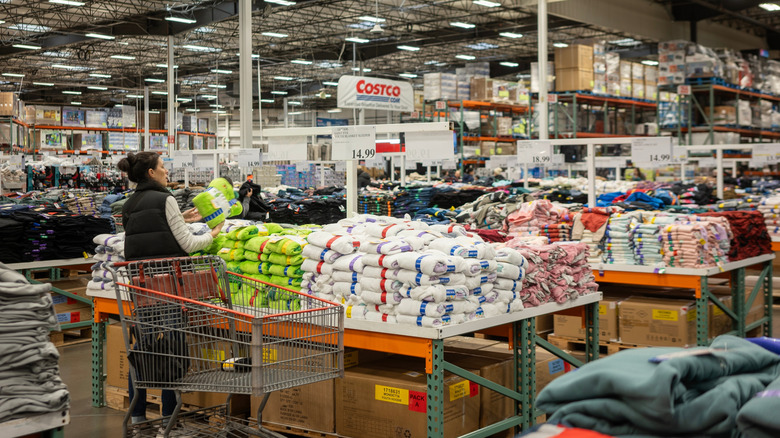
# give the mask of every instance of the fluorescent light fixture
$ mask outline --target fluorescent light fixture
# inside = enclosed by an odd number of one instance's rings
[[[224,89],[228,87],[226,85],[218,84],[208,84],[207,86],[210,88]]]
[[[214,110],[213,113],[216,114],[226,114],[227,112],[223,110]]]
[[[325,94],[325,98],[331,98],[332,96],[332,94]]]
[[[371,40],[357,37],[349,37],[344,39],[346,40],[345,41],[357,43],[367,43]]]
[[[293,81],[294,79],[293,77],[281,76],[275,76],[274,78],[275,80],[286,81]]]
[[[191,51],[206,52],[220,52],[222,49],[196,45],[184,45],[181,47]]]
[[[54,86],[54,83],[42,82],[33,82],[33,85],[42,86]]]
[[[376,17],[370,16],[361,16],[357,18],[360,20],[368,21],[376,23],[381,23],[387,21],[383,18]]]
[[[638,42],[632,38],[626,38],[622,39],[611,41],[612,44],[623,46],[627,46],[634,45],[638,44]]]
[[[515,39],[524,37],[523,36],[523,34],[511,32],[503,32],[499,33],[499,35],[504,37],[511,38],[515,38]]]
[[[217,97],[217,95],[205,94],[200,95],[200,97],[201,97],[208,100],[209,99],[216,99]]]
[[[555,42],[557,43],[553,43],[553,46],[557,48],[564,48],[570,46],[566,43],[565,43]]]
[[[195,19],[188,18],[184,17],[171,16],[168,16],[164,18],[168,21],[183,23],[188,24],[193,24],[197,22]]]
[[[305,65],[310,65],[314,62],[302,59],[297,59],[289,61],[294,64]]]
[[[280,95],[286,95],[289,93],[285,91],[279,91],[275,90],[270,92],[271,94]]]
[[[260,102],[265,103],[275,103],[275,100],[273,99],[260,99]]]
[[[37,50],[41,49],[41,46],[34,45],[28,44],[13,44],[12,47],[16,48],[32,50]]]
[[[22,78],[26,75],[22,74],[16,73],[2,73],[2,76],[13,77],[17,77]]]
[[[778,5],[774,3],[763,3],[758,5],[761,8],[767,11],[773,12],[778,11],[780,11],[780,5]]]
[[[160,114],[160,111],[156,110],[149,110],[148,113],[151,114]]]
[[[211,104],[208,106],[215,108],[222,108],[225,106],[218,104]]]
[[[168,95],[168,92],[164,91],[152,91],[151,94],[160,95]]]
[[[459,59],[466,60],[475,60],[476,58],[476,56],[470,55],[456,55],[455,57]]]
[[[87,33],[85,36],[92,38],[108,40],[114,40],[115,36],[108,35],[96,33]]]
[[[87,89],[102,91],[104,91],[108,89],[107,87],[95,86],[88,86]]]
[[[397,49],[409,51],[418,51],[422,48],[419,47],[406,45],[399,45],[398,44]]]
[[[232,70],[216,69],[211,69],[212,74],[213,73],[222,74],[232,74],[233,72]]]
[[[342,112],[342,109],[340,108],[337,108],[333,109],[327,110],[328,113],[338,113]]]
[[[500,62],[500,65],[508,67],[518,67],[519,65],[518,63],[512,62]]]
[[[178,101],[187,103],[193,101],[191,100],[193,99],[180,97],[175,99]]]
[[[62,94],[76,95],[80,95],[83,93],[80,91],[64,90],[63,89]]]
[[[70,104],[75,106],[79,106],[83,103],[76,101],[71,101]]]
[[[189,108],[184,111],[191,112],[198,112],[202,111],[199,109],[193,108]]]
[[[303,104],[302,103],[301,101],[300,101],[288,101],[288,105],[298,106]]]
[[[299,115],[303,114],[303,111],[296,111],[292,112],[288,112],[288,115]]]
[[[113,56],[109,56],[114,59],[127,60],[135,60],[136,58],[135,56],[123,55],[111,55]]]
[[[261,35],[278,38],[285,38],[289,36],[290,35],[282,33],[276,32],[262,32]]]
[[[321,83],[326,86],[338,86],[338,84],[337,82],[329,81],[325,81]]]
[[[59,64],[53,64],[50,66],[54,68],[69,69],[73,69],[77,67],[73,66]]]
[[[146,78],[143,80],[147,82],[158,83],[164,83],[165,81],[166,80],[155,78]]]
[[[103,78],[111,78],[111,75],[107,74],[91,73],[89,75],[90,77]],[[53,67],[55,66],[54,64]],[[65,68],[67,68],[66,66]]]
[[[74,6],[84,6],[85,4],[84,2],[69,0],[49,0],[49,3],[61,4],[65,5]]]
[[[471,44],[464,46],[466,47],[475,50],[485,50],[498,48],[501,46],[494,44],[482,42],[478,43]]]
[[[126,96],[127,98],[138,99],[143,99],[144,97],[143,95],[131,94],[127,94]]]
[[[217,30],[212,27],[206,26],[201,27],[197,28],[193,31],[200,33],[212,33],[217,32],[215,31]]]
[[[476,27],[476,25],[471,23],[461,22],[450,22],[449,24],[454,27],[456,27],[466,29],[472,29]]]
[[[296,2],[287,0],[265,0],[266,3],[270,3],[277,4],[283,6],[291,6],[296,4]]]
[[[45,56],[56,57],[71,57],[71,54],[67,52],[63,51],[46,51],[41,54]]]
[[[155,67],[162,68],[168,68],[168,65],[166,64],[156,64]],[[173,68],[176,69],[180,66],[177,65],[174,65]]]
[[[401,77],[412,79],[417,78],[418,76],[417,74],[409,73],[402,73],[398,75]]]
[[[16,30],[26,31],[31,32],[36,32],[40,33],[49,31],[51,28],[47,26],[35,25],[31,24],[20,23],[9,26],[9,29]]]
[[[500,3],[492,1],[486,0],[473,0],[473,4],[479,5],[487,7],[497,7],[501,5]]]
[[[642,60],[641,63],[642,64],[650,66],[656,66],[660,63],[658,61],[650,60]]]
[[[259,59],[259,54],[253,54],[251,55],[252,59]],[[236,56],[240,56],[240,52],[238,52],[234,55]]]

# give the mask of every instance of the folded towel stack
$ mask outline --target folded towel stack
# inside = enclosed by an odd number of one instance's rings
[[[86,289],[86,295],[107,298],[116,299],[116,289],[113,276],[109,268],[114,262],[119,262],[124,261],[124,254],[125,236],[123,232],[118,234],[102,234],[95,236],[92,241],[96,244],[94,260],[97,262],[92,266],[92,278],[88,283]]]
[[[763,214],[767,230],[771,238],[772,237],[780,237],[780,196],[775,196],[764,199],[756,209]]]
[[[611,264],[625,264],[632,265],[636,264],[634,257],[634,244],[631,230],[641,222],[641,214],[637,212],[630,213],[617,213],[610,216],[606,229],[605,238],[605,248],[603,258],[603,262]]]
[[[570,240],[572,215],[566,208],[546,200],[538,200],[522,204],[519,208],[506,217],[504,229],[511,237],[528,235],[548,237],[548,241]]]
[[[649,214],[643,214],[642,221],[636,224],[631,230],[634,252],[634,260],[637,265],[641,265],[661,267],[665,266],[662,253],[662,245],[660,237],[661,231],[663,227],[675,222],[679,216],[672,214],[650,216]]]
[[[663,247],[664,262],[670,267],[699,268],[721,266],[728,262],[727,256],[729,239],[727,231],[720,225],[714,222],[706,221],[681,222],[665,226],[661,232],[661,240]]]

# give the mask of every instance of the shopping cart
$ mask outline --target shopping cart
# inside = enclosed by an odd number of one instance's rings
[[[187,429],[188,436],[282,436],[262,428],[262,410],[270,392],[343,376],[343,311],[340,305],[285,288],[226,271],[224,260],[213,256],[166,259],[119,263],[114,266],[114,278],[117,285],[117,299],[131,301],[129,314],[119,305],[121,323],[135,387],[175,390],[177,405],[163,433],[166,438],[174,426]],[[204,429],[202,421],[187,421],[188,414],[182,414],[181,392],[200,391],[251,395],[264,397],[257,411],[258,429],[230,421],[209,422]],[[125,418],[125,437],[132,409],[138,400],[135,396]],[[220,418],[231,416],[229,411],[220,413]]]

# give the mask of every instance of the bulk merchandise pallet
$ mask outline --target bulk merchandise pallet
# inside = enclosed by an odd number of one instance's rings
[[[767,254],[734,262],[726,263],[722,267],[700,268],[696,269],[667,267],[662,269],[648,266],[595,264],[593,271],[597,283],[610,283],[688,289],[693,289],[696,301],[696,323],[697,345],[703,346],[709,345],[710,341],[708,332],[709,322],[708,306],[710,301],[733,320],[733,330],[727,333],[742,337],[750,330],[763,326],[762,336],[770,336],[772,328],[772,262],[775,258],[775,254]],[[709,291],[708,281],[709,277],[723,277],[728,276],[730,282],[733,310],[725,305]],[[747,311],[759,297],[764,300],[764,317],[748,325],[745,324]],[[745,283],[745,269],[757,265],[762,267],[756,284],[746,296]]]
[[[346,319],[344,330],[344,346],[426,359],[427,381],[427,436],[431,438],[443,438],[445,388],[443,375],[446,371],[515,400],[515,416],[466,435],[470,438],[482,438],[518,426],[525,429],[534,424],[536,413],[534,406],[536,392],[535,371],[535,348],[537,344],[575,365],[581,365],[579,361],[537,336],[535,320],[537,316],[563,311],[581,310],[587,323],[588,345],[586,354],[589,360],[598,359],[598,303],[602,298],[602,294],[598,292],[579,297],[575,300],[564,304],[550,303],[537,307],[527,308],[520,312],[476,320],[465,323],[437,328],[426,328],[400,324],[394,324]],[[494,328],[501,326],[511,327],[514,357],[513,388],[507,388],[454,365],[444,360],[444,339]],[[119,314],[117,300],[95,297],[92,354],[92,396],[93,407],[105,406],[104,383],[104,365],[103,358],[106,322],[110,316]],[[130,302],[122,301],[124,312],[130,312]]]

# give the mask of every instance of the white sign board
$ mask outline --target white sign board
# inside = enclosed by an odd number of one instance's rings
[[[706,158],[699,158],[697,159],[699,168],[700,167],[704,167],[711,168],[717,167],[717,163],[716,158],[708,157]]]
[[[672,162],[675,164],[683,164],[687,163],[688,159],[688,152],[685,147],[673,145],[672,148]]]
[[[557,153],[553,153],[555,154],[552,154],[552,164],[558,166],[560,166],[565,164],[565,159],[564,154]]]
[[[446,131],[416,132],[409,132],[405,133],[406,157],[407,161],[420,162],[427,160],[433,160],[450,159],[454,157],[454,140],[453,133],[448,130]]]
[[[332,161],[371,159],[376,155],[376,126],[359,126],[354,126],[332,127]]]
[[[334,171],[337,172],[346,172],[346,163],[343,161],[339,161],[335,163]]]
[[[631,144],[632,148],[631,160],[636,165],[652,167],[672,164],[672,146],[670,137],[642,137],[632,139]]]
[[[262,166],[265,156],[260,148],[249,148],[247,149],[239,149],[237,157],[237,161],[240,167],[245,168],[250,168],[255,167]]]
[[[295,164],[296,172],[308,172],[309,170],[309,164],[306,162],[296,162]]]
[[[442,168],[450,170],[458,168],[457,167],[457,161],[454,159],[446,159],[448,160],[443,160],[442,164]]]
[[[383,156],[377,156],[373,158],[365,160],[365,166],[369,168],[374,168],[372,167],[380,168],[384,168],[385,164],[385,160]]]
[[[378,78],[354,76],[343,76],[338,80],[337,96],[338,108],[347,108],[378,109],[409,112],[414,111],[414,94],[411,84],[405,81],[396,81]]]
[[[677,88],[677,94],[680,95],[690,95],[692,94],[692,90],[690,85],[678,85]]]
[[[762,164],[760,165],[775,164],[780,160],[780,146],[773,144],[753,144],[751,163]]]
[[[527,164],[533,166],[543,165],[552,163],[552,146],[550,141],[540,140],[533,141],[517,141],[517,154],[518,162],[522,164]]]
[[[215,156],[208,154],[193,154],[193,167],[197,170],[214,170],[214,162]]]
[[[308,142],[306,136],[289,136],[275,137],[268,137],[268,152],[264,154],[263,159],[267,161],[306,161],[308,158]]]
[[[173,168],[193,168],[194,166],[193,154],[192,151],[184,150],[174,150],[171,156],[173,160]]]
[[[411,160],[407,159],[406,161],[405,159],[405,169],[408,170],[416,171],[418,162],[416,161]]]

